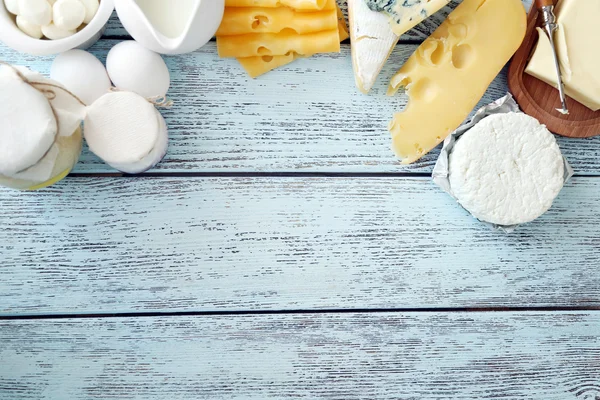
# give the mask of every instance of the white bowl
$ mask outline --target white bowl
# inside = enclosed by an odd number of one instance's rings
[[[103,33],[107,22],[111,16],[114,10],[114,0],[100,0],[100,5],[96,14],[92,20],[84,29],[69,37],[57,40],[35,39],[25,34],[17,27],[13,16],[5,7],[4,0],[0,0],[0,41],[12,48],[20,52],[36,55],[47,55],[61,53],[75,48],[82,49],[86,49],[99,40]]]

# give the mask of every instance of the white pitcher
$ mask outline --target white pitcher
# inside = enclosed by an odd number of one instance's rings
[[[212,38],[219,26],[223,17],[225,0],[115,0],[115,7],[118,15],[124,27],[133,38],[146,48],[162,54],[178,54],[192,52],[203,46]]]

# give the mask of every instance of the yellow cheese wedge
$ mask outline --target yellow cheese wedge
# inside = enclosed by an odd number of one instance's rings
[[[292,52],[288,54],[277,56],[260,56],[241,58],[237,59],[249,75],[250,77],[255,78],[272,70],[285,65],[289,64],[299,57],[305,57]],[[342,41],[348,38],[348,29],[341,9],[337,7],[339,38]]]
[[[557,14],[559,28],[555,37],[566,93],[571,97],[594,111],[600,110],[600,40],[597,39],[600,34],[597,26],[600,19],[600,1],[580,0],[561,1]],[[525,72],[557,88],[557,76],[550,42],[544,31],[538,28],[539,40],[535,51],[527,67]]]
[[[215,36],[228,36],[252,33],[279,33],[286,30],[293,31],[298,34],[302,34],[336,29],[338,22],[336,9],[330,10],[311,12],[296,12],[292,9],[287,7],[273,8],[259,8],[255,7],[247,8],[239,8],[231,7],[226,9],[220,26]]]
[[[520,46],[526,32],[526,12],[520,0],[464,0],[449,16],[447,20],[421,45],[392,79],[388,91],[388,95],[393,95],[401,88],[405,88],[409,96],[409,101],[405,111],[396,113],[389,127],[392,137],[394,151],[404,164],[412,163],[434,148],[462,123],[479,101],[490,84]]]
[[[302,55],[311,55],[319,53],[340,52],[340,46],[339,33],[337,27],[333,30],[311,33],[302,35],[298,34],[285,32],[280,34],[270,33],[259,33],[231,36],[221,36],[217,38],[217,50],[220,57],[244,57],[285,55],[292,52]]]

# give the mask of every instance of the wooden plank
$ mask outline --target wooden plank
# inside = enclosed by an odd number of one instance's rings
[[[549,214],[509,235],[497,232],[477,222],[427,178],[197,178],[70,178],[55,187],[32,194],[0,189],[0,253],[2,260],[2,278],[0,282],[0,315],[169,311],[256,310],[538,306],[600,306],[600,238],[600,179],[578,177],[563,190]]]
[[[170,128],[171,143],[167,157],[154,171],[161,172],[286,172],[292,171],[365,173],[392,172],[430,172],[440,151],[434,151],[412,166],[400,166],[391,150],[387,124],[394,112],[406,106],[406,96],[401,95],[391,98],[385,96],[386,83],[417,46],[398,46],[371,95],[366,96],[355,90],[348,45],[344,46],[341,54],[323,55],[295,62],[290,66],[255,80],[249,79],[235,61],[217,58],[214,43],[199,51],[191,54],[166,58],[172,73],[173,84],[169,94],[177,103],[172,109],[163,111]],[[578,173],[596,175],[600,170],[600,138],[584,139],[560,139],[559,143]],[[28,65],[46,74],[49,70],[51,58],[26,56],[1,48],[0,53],[6,61]],[[86,149],[75,172],[83,173],[115,172]],[[480,106],[506,94],[506,76],[503,72],[486,93]],[[104,40],[93,47],[92,51],[104,61],[107,51],[118,41]]]
[[[448,15],[460,2],[460,0],[451,0],[449,4],[433,16],[429,18],[401,37],[401,42],[420,42],[426,39],[445,19]],[[119,37],[128,38],[129,36],[125,29],[124,29],[115,13],[107,25],[105,36],[114,38]],[[344,0],[338,0],[338,2],[347,20],[348,20],[347,8],[347,2]],[[532,0],[522,0],[527,10],[531,7]]]
[[[567,313],[434,313],[326,314],[121,318],[109,319],[0,321],[0,399],[170,399],[278,399],[299,398],[322,399],[523,399],[542,400],[595,399],[600,395],[600,314],[596,312],[571,312]]]

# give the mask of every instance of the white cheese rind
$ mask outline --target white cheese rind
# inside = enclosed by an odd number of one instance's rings
[[[508,226],[530,222],[545,213],[551,206],[564,184],[564,161],[560,150],[553,135],[535,119],[522,113],[492,115],[484,119],[459,138],[450,156],[449,167],[449,179],[451,188],[459,203],[479,220],[495,224]]]
[[[360,91],[364,93],[369,92],[398,41],[400,37],[393,33],[389,23],[389,17],[382,13],[370,10],[364,0],[348,0],[348,7],[350,31],[352,59],[356,84]]]

